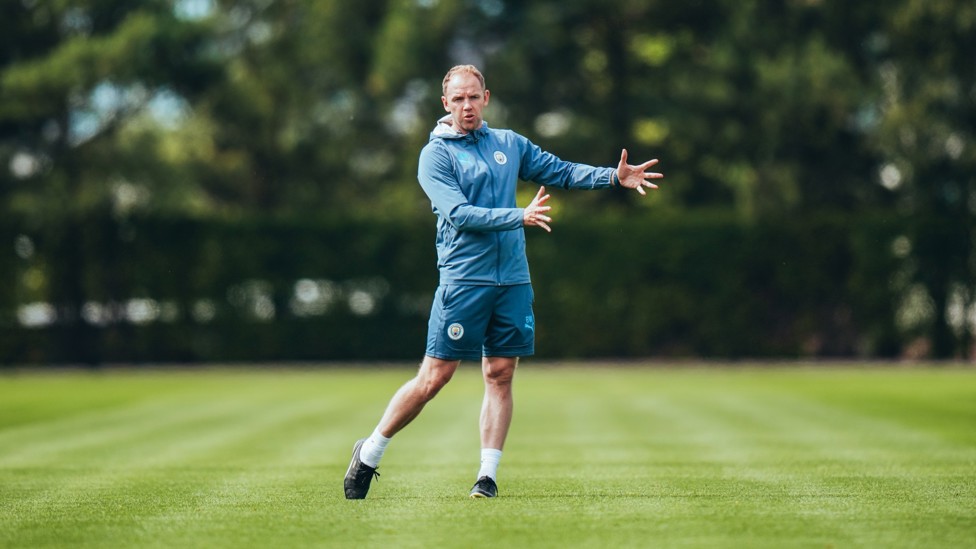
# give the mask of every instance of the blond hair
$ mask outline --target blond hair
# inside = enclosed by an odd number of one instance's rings
[[[442,93],[446,96],[447,87],[450,80],[455,74],[470,74],[475,76],[479,81],[483,91],[486,89],[484,77],[477,67],[469,64],[467,65],[458,65],[451,68],[444,77],[442,84]]]

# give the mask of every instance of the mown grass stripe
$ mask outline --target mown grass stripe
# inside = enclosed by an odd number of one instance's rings
[[[790,546],[917,547],[973,545],[976,528],[976,436],[976,372],[971,370],[749,369],[540,368],[530,364],[516,378],[516,417],[501,469],[501,499],[475,503],[465,497],[477,467],[477,421],[482,391],[477,365],[466,365],[414,424],[395,439],[382,465],[383,476],[366,501],[346,502],[339,487],[353,441],[371,431],[393,391],[412,375],[414,368],[310,371],[268,370],[132,373],[0,381],[0,404],[9,390],[21,395],[16,419],[0,419],[0,547],[261,547],[272,546],[373,547],[468,547],[482,542],[487,531],[496,547]]]
[[[290,457],[287,444],[263,450],[258,457],[251,450],[274,432],[295,421],[307,421],[310,415],[329,411],[316,402],[301,401],[278,404],[271,409],[260,407],[228,407],[225,402],[214,407],[213,402],[187,407],[184,421],[163,430],[144,430],[141,423],[134,424],[132,436],[125,440],[114,439],[112,444],[101,449],[103,456],[100,460],[95,452],[85,452],[92,457],[86,461],[91,470],[81,471],[69,478],[42,488],[36,488],[30,496],[11,503],[29,512],[20,515],[34,525],[38,519],[37,509],[48,509],[48,515],[40,515],[41,519],[82,508],[95,507],[127,512],[129,500],[123,497],[120,505],[114,494],[143,493],[147,497],[140,501],[151,504],[157,499],[157,490],[165,487],[166,472],[188,471],[195,464],[217,474],[204,476],[209,481],[196,484],[191,498],[211,504],[219,503],[214,495],[229,492],[223,499],[240,499],[248,492],[255,479],[268,477],[268,482],[277,482],[266,468],[254,473],[249,467],[259,459],[274,465],[283,455]],[[204,423],[192,419],[216,410],[221,411]],[[142,505],[147,511],[144,516],[153,516],[154,505]],[[157,478],[157,482],[146,485],[142,478]],[[181,498],[191,497],[189,492],[176,494]],[[10,528],[19,528],[18,521],[13,521]],[[221,467],[215,471],[210,468],[219,463]],[[123,450],[122,454],[116,449],[120,444]]]

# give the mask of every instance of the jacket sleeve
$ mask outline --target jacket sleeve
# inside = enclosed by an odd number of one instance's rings
[[[565,189],[600,189],[614,186],[613,177],[616,168],[604,167],[597,167],[564,161],[554,155],[543,150],[523,136],[517,135],[521,152],[519,177],[524,180]]]
[[[419,183],[431,201],[434,211],[459,231],[479,231],[486,232],[511,230],[521,228],[523,224],[523,210],[519,208],[489,208],[473,206],[463,193],[452,166],[448,153],[439,146],[427,146],[422,150],[419,161],[418,176]]]

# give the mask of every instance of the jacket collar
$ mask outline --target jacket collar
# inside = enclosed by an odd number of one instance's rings
[[[481,127],[469,133],[462,133],[453,128],[451,115],[449,114],[442,117],[438,120],[430,134],[430,141],[437,138],[448,139],[464,139],[477,141],[488,133],[488,125],[484,120]]]

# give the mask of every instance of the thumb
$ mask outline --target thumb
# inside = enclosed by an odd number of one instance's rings
[[[620,162],[621,165],[625,165],[627,163],[628,153],[626,149],[622,149],[621,153]]]

